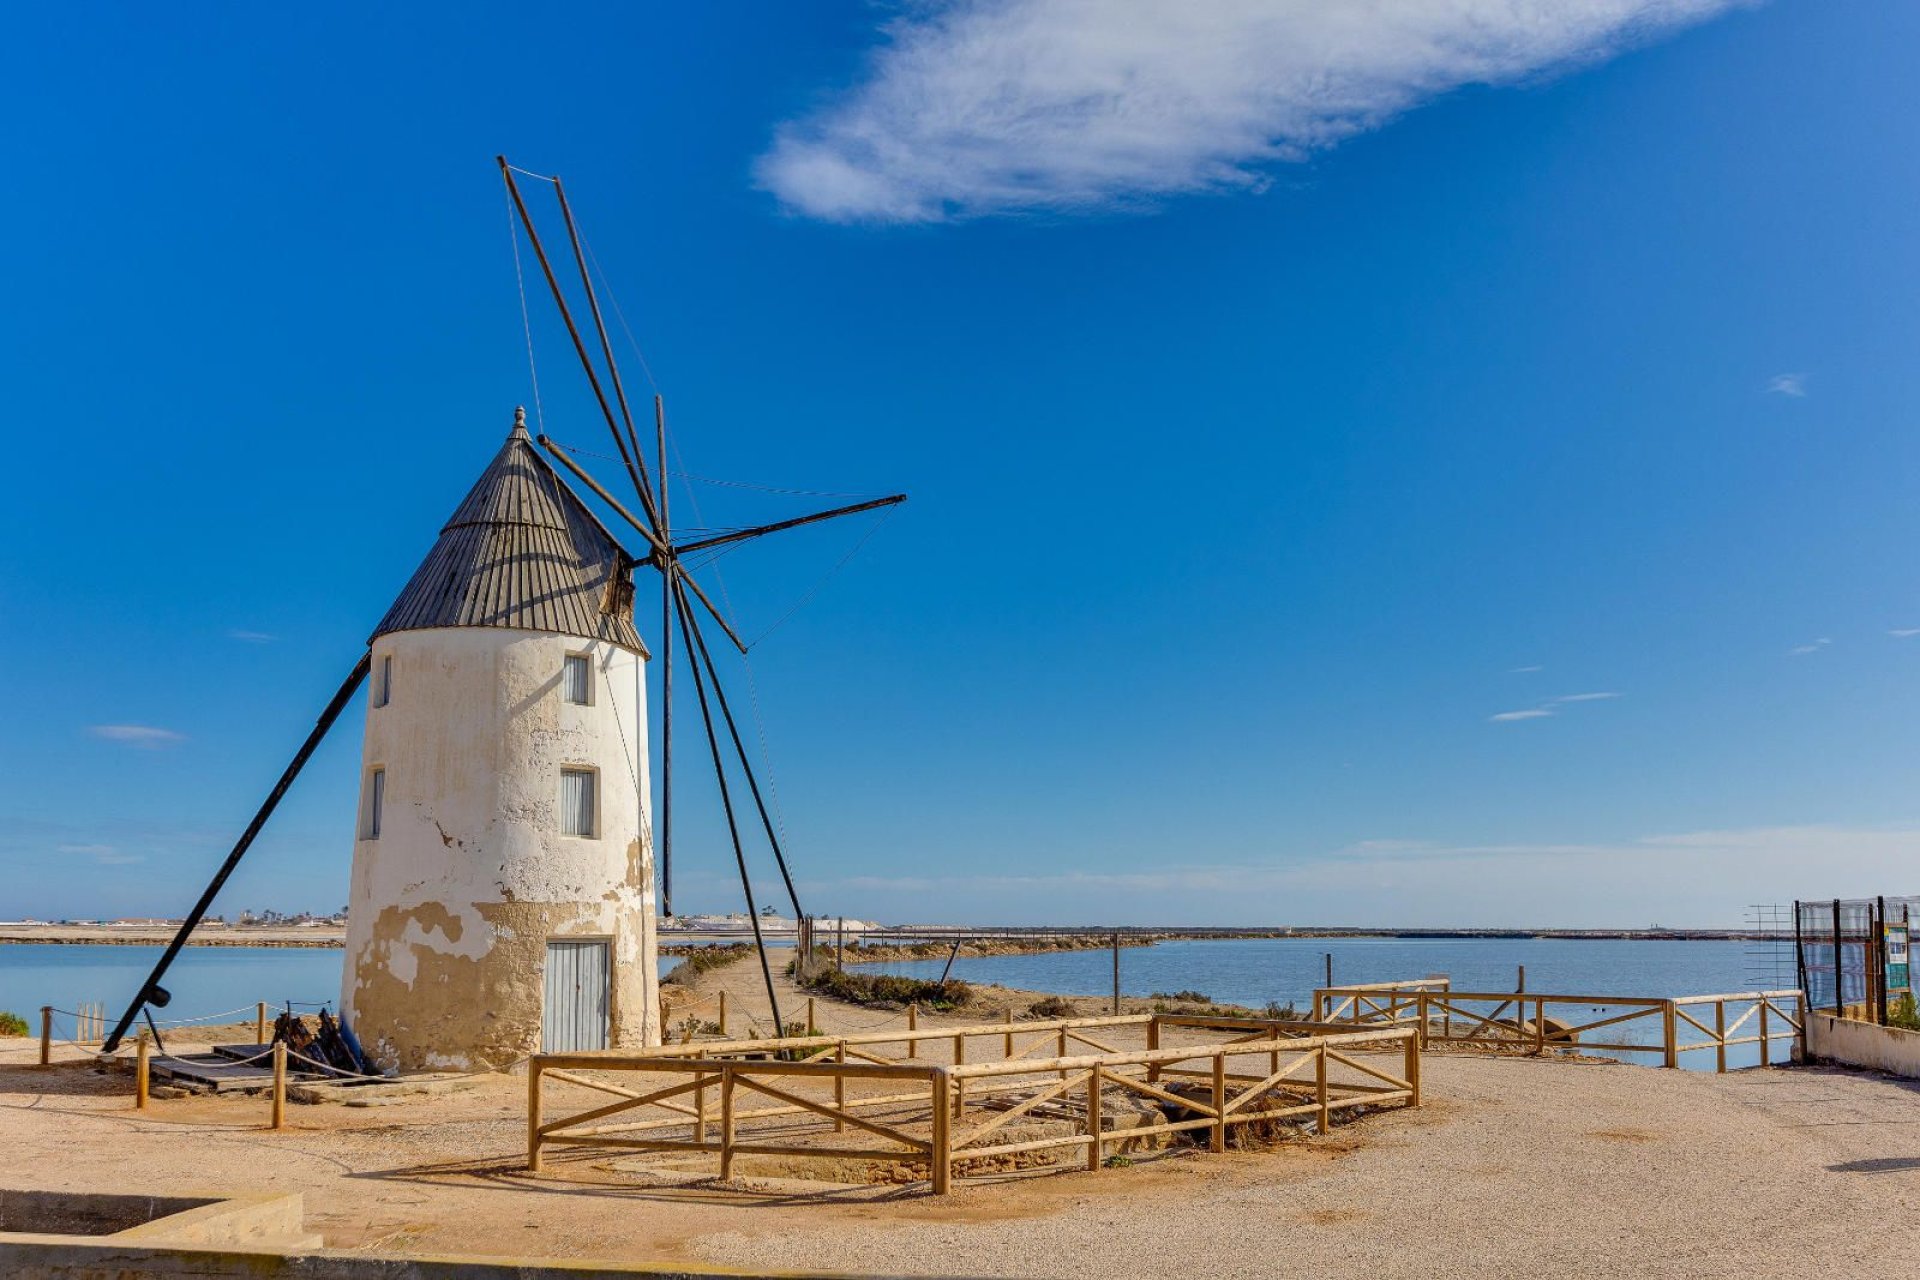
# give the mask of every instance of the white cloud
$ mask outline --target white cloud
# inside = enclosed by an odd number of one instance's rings
[[[1913,854],[1920,845],[1920,825],[1911,822],[1884,826],[1797,825],[1666,833],[1610,842],[1521,842],[1483,845],[1379,839],[1293,858],[1187,866],[1165,865],[1146,871],[1063,872],[1033,875],[855,876],[822,884],[859,892],[869,915],[920,912],[934,892],[953,918],[996,911],[1004,919],[1008,901],[1044,903],[1057,924],[1065,911],[1084,910],[1103,922],[1127,911],[1136,919],[1192,918],[1228,923],[1352,923],[1355,894],[1365,895],[1367,924],[1566,927],[1731,926],[1740,924],[1749,903],[1873,895],[1910,882]],[[1270,915],[1274,901],[1285,902],[1285,920]]]
[[[1890,629],[1887,633],[1891,636],[1902,639],[1911,638],[1915,636],[1920,636],[1920,628],[1904,628],[1902,629]]]
[[[1766,390],[1770,393],[1796,398],[1802,398],[1806,395],[1805,384],[1805,375],[1800,373],[1787,373],[1774,376],[1769,380]]]
[[[1262,188],[1276,163],[1297,162],[1463,85],[1507,83],[1574,64],[1594,61],[1752,0],[1156,0],[922,0],[889,25],[861,80],[841,96],[780,127],[755,168],[758,182],[796,212],[833,221],[923,222],[1016,211],[1113,209],[1172,194]]]
[[[1488,718],[1492,722],[1510,722],[1551,717],[1553,712],[1544,708],[1532,708],[1494,714]]]
[[[1621,697],[1620,692],[1598,691],[1564,695],[1546,700],[1535,708],[1499,713],[1489,717],[1490,722],[1511,722],[1553,717],[1556,713],[1553,709],[1562,705],[1615,699]]]
[[[1602,691],[1604,692],[1588,692],[1562,696],[1550,699],[1547,705],[1552,705],[1616,699],[1622,696],[1619,692]]]
[[[1790,656],[1802,656],[1814,653],[1832,644],[1831,638],[1821,637],[1805,644],[1795,646],[1788,651]]]
[[[72,856],[87,857],[101,865],[128,865],[144,861],[142,855],[123,853],[110,844],[63,844],[56,847],[58,852]]]
[[[229,629],[226,634],[231,639],[247,643],[262,644],[276,641],[278,637],[271,634],[252,630],[240,629]]]
[[[91,725],[89,732],[96,737],[148,749],[160,747],[183,741],[184,735],[164,728],[132,724]]]
[[[1544,670],[1544,665],[1529,665],[1510,669],[1509,674],[1537,673]]]

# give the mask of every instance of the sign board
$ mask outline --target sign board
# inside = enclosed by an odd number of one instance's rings
[[[1909,958],[1909,927],[1903,923],[1884,925],[1885,984],[1888,993],[1905,992],[1911,990],[1911,982]]]

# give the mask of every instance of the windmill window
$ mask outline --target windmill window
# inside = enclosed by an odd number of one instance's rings
[[[386,706],[390,703],[392,678],[392,659],[390,655],[384,655],[379,658],[375,671],[373,686],[373,705],[377,708]]]
[[[562,685],[565,702],[581,705],[592,705],[592,668],[589,654],[569,654],[565,656]]]
[[[596,771],[589,768],[564,768],[561,772],[561,835],[590,838],[596,836]]]
[[[370,840],[379,839],[381,832],[384,803],[384,767],[369,770],[364,794],[362,824],[362,838]]]

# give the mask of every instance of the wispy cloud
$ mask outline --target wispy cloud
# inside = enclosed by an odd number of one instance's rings
[[[144,861],[143,855],[123,853],[113,845],[93,843],[89,844],[64,844],[57,846],[57,851],[65,855],[88,858],[101,865],[129,865]]]
[[[1129,207],[1172,194],[1263,188],[1276,164],[1301,160],[1464,85],[1509,83],[1566,66],[1596,61],[1749,0],[1115,0],[921,0],[890,25],[858,84],[812,112],[781,126],[756,168],[758,182],[797,213],[840,222],[926,222],[1017,211],[1078,211]]]
[[[152,749],[184,741],[186,736],[175,731],[158,727],[133,724],[109,724],[91,726],[88,731],[96,737],[145,749]]]
[[[1621,693],[1610,691],[1596,691],[1564,695],[1547,699],[1534,708],[1499,713],[1489,717],[1490,722],[1511,722],[1553,717],[1556,713],[1554,709],[1563,705],[1616,699],[1622,697]]]
[[[1767,393],[1783,395],[1793,398],[1802,398],[1806,395],[1805,382],[1805,375],[1800,373],[1782,373],[1771,378],[1766,386]]]
[[[1515,674],[1536,673],[1544,670],[1544,665],[1531,665],[1516,667],[1509,670],[1509,674]]]
[[[245,643],[258,644],[270,643],[278,640],[278,636],[258,631],[242,629],[229,629],[226,633],[228,638]]]
[[[1788,650],[1789,656],[1802,656],[1816,653],[1832,644],[1831,638],[1821,637],[1804,644],[1794,646]]]
[[[1899,629],[1890,629],[1887,633],[1892,637],[1904,639],[1916,636],[1920,636],[1920,628],[1903,628]]]

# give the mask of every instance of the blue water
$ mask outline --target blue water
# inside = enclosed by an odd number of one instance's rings
[[[250,1017],[256,1002],[266,1000],[271,1007],[288,1001],[332,1004],[338,1001],[344,952],[332,948],[190,947],[180,952],[162,983],[174,996],[167,1009],[153,1011],[157,1019],[193,1018],[243,1008]],[[74,1011],[83,1002],[105,1004],[110,1026],[133,997],[164,949],[160,946],[0,944],[0,1009],[21,1015],[37,1031],[41,1005]],[[70,1036],[72,1019],[56,1015],[56,1033]]]
[[[1523,964],[1527,992],[1656,997],[1730,993],[1794,985],[1790,952],[1776,966],[1770,952],[1761,963],[1749,943],[1613,940],[1503,939],[1289,939],[1170,941],[1121,950],[1121,991],[1130,997],[1195,990],[1214,1001],[1260,1008],[1270,1002],[1291,1003],[1307,1017],[1314,988],[1326,985],[1326,956],[1331,953],[1335,984],[1365,984],[1445,975],[1457,991],[1513,992]],[[952,976],[968,981],[1095,997],[1109,995],[1114,987],[1111,950],[956,959]],[[1604,1027],[1587,1038],[1635,1044],[1657,1042],[1661,1034],[1657,1018]],[[946,963],[939,959],[860,966],[874,971],[937,979]],[[1626,1010],[1588,1005],[1547,1009],[1550,1016],[1583,1023]],[[1729,1049],[1729,1066],[1757,1065],[1758,1048],[1747,1044]],[[1710,1069],[1716,1064],[1710,1051],[1681,1054],[1683,1066]],[[1786,1057],[1786,1040],[1774,1045],[1774,1060]],[[1712,1026],[1711,1007],[1694,1015]],[[1658,1062],[1657,1056],[1633,1054],[1633,1061]],[[1737,1034],[1753,1034],[1751,1023]]]

